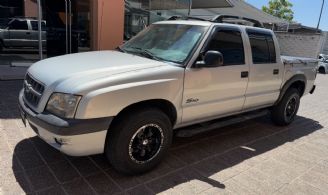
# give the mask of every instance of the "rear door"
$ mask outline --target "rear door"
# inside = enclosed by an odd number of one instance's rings
[[[39,41],[39,36],[38,25],[38,21],[34,20],[30,20],[31,26],[32,27],[31,34],[31,45],[33,45],[33,47],[38,47]],[[41,22],[42,36],[42,44],[45,48],[46,40],[45,42],[46,38],[46,33],[45,28],[46,26],[44,21]]]
[[[224,65],[219,67],[205,68],[198,68],[192,67],[186,69],[185,77],[183,101],[183,123],[195,123],[203,120],[207,120],[211,118],[215,118],[219,116],[241,111],[245,98],[245,93],[248,81],[247,74],[249,70],[249,66],[246,62],[245,54],[245,50],[243,42],[245,38],[243,33],[236,27],[220,27],[213,28],[212,34],[202,50],[198,60],[196,61],[201,61],[203,56],[206,51],[213,50],[221,52],[224,59]]]
[[[280,58],[278,45],[276,45],[277,41],[270,31],[261,30],[247,29],[251,50],[250,56],[251,56],[250,68],[249,81],[246,93],[246,98],[245,102],[244,109],[250,109],[263,106],[272,105],[277,99],[279,95],[281,83],[282,81],[283,65]]]

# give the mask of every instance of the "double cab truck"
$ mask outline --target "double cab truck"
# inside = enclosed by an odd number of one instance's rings
[[[28,69],[24,82],[24,86],[19,95],[19,105],[23,122],[28,122],[37,135],[51,146],[68,155],[80,156],[104,153],[114,168],[125,174],[138,174],[151,170],[163,159],[171,144],[173,135],[178,131],[192,132],[198,124],[216,124],[229,119],[265,110],[270,113],[273,123],[281,126],[290,124],[297,114],[301,97],[314,91],[318,62],[314,59],[280,56],[280,51],[276,36],[272,31],[259,27],[232,24],[223,22],[217,18],[210,20],[191,18],[177,18],[165,21],[156,22],[115,50],[111,51],[98,51],[66,55],[47,59],[37,62]]]

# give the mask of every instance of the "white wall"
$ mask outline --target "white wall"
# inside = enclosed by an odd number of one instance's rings
[[[320,34],[298,34],[283,32],[277,32],[275,33],[278,39],[282,55],[285,55],[302,57],[317,58],[319,53],[321,52],[323,41],[324,43],[324,36]]]
[[[326,31],[327,32],[323,32],[324,38],[322,49],[320,53],[328,55],[328,32]]]

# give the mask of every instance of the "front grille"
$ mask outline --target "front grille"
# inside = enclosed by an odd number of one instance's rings
[[[37,106],[41,98],[44,91],[44,85],[34,79],[28,74],[27,74],[24,81],[24,97],[27,102],[34,106]]]

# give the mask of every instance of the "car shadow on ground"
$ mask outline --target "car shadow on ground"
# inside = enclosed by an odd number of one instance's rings
[[[19,92],[22,88],[23,86],[23,82],[24,81],[21,80],[17,81],[0,81],[0,119],[16,119],[20,118],[20,115],[18,107],[18,98]]]
[[[243,164],[251,166],[261,162],[261,160],[266,158],[265,154],[286,146],[287,148],[289,142],[294,142],[314,132],[323,128],[318,122],[308,118],[297,116],[296,121],[287,127],[277,127],[273,125],[268,117],[263,117],[227,127],[188,138],[179,138],[175,137],[169,153],[162,163],[151,172],[138,176],[125,176],[118,173],[109,165],[103,154],[85,157],[71,157],[64,155],[52,148],[36,136],[21,141],[15,146],[12,167],[17,181],[26,193],[43,192],[47,193],[54,192],[58,194],[65,192],[70,194],[89,193],[104,193],[109,194],[123,192],[132,192],[135,194],[150,194],[162,192],[174,188],[179,188],[180,184],[187,185],[188,182],[198,181],[204,184],[198,186],[211,186],[222,189],[226,188],[224,182],[233,175],[227,175],[223,174],[217,178],[212,176],[224,172],[230,168]],[[201,190],[192,187],[188,190]]]

